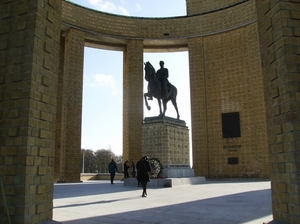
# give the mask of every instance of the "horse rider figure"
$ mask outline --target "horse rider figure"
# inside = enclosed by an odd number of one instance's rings
[[[157,71],[157,76],[160,81],[162,85],[162,98],[167,98],[168,96],[168,83],[169,85],[168,76],[169,78],[168,69],[166,68],[164,68],[164,62],[162,61],[159,62],[161,68]]]

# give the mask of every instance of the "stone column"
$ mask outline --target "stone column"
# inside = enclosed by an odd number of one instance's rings
[[[143,120],[143,42],[139,40],[129,40],[126,48],[124,52],[124,63],[123,86],[123,151],[123,160],[132,160],[136,162],[140,159],[141,155],[142,137],[141,131],[141,127]]]
[[[207,125],[206,102],[206,94],[205,71],[204,56],[203,41],[203,37],[188,39],[190,71],[191,112],[192,128],[192,138],[193,168],[196,176],[204,176],[208,177],[209,172],[208,163],[208,146],[207,142],[208,137],[207,132]]]
[[[56,155],[56,170],[59,174],[57,176],[59,182],[80,182],[81,162],[81,131],[82,109],[83,74],[84,41],[85,32],[70,28],[65,35],[64,50],[64,54],[60,59],[64,59],[63,64],[63,74],[59,78],[59,89],[58,93],[59,99],[57,124]]]
[[[19,0],[13,1],[1,1],[0,6],[1,17],[0,65],[0,165],[0,174],[3,180],[11,223],[23,224],[28,223],[41,223],[48,220],[52,220],[53,198],[54,154],[55,138],[56,102],[59,55],[60,33],[62,1],[36,0],[27,1]],[[4,208],[3,195],[0,195],[0,223],[8,223]]]
[[[54,181],[59,181],[60,179],[61,170],[63,167],[62,165],[64,160],[62,156],[61,155],[61,142],[62,134],[61,130],[62,122],[62,104],[63,96],[62,98],[63,84],[63,77],[64,63],[65,43],[65,38],[61,35],[60,44],[59,65],[58,71],[58,75],[57,96],[57,111],[55,140],[56,138],[55,145],[55,154],[54,175]]]
[[[299,195],[300,177],[300,159],[299,155],[300,151],[300,106],[300,94],[299,63],[300,59],[299,52],[300,31],[299,30],[300,22],[299,3],[280,0],[275,2],[271,1],[256,1],[257,7],[259,34],[263,74],[268,130],[268,142],[270,155],[271,169],[271,179],[272,201],[273,216],[274,220],[286,223],[300,223],[300,199]]]

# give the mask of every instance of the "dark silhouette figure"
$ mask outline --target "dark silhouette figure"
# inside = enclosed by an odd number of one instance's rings
[[[130,166],[131,170],[131,175],[134,179],[136,175],[136,170],[135,163],[132,161]]]
[[[164,62],[162,61],[159,62],[161,68],[157,71],[157,75],[158,81],[159,79],[162,85],[162,98],[167,98],[169,94],[169,93],[168,89],[169,90],[168,86],[169,82],[168,79],[169,75],[168,70],[167,68],[164,68]]]
[[[168,82],[167,78],[168,74],[163,66],[162,67],[158,72],[161,73],[164,78],[161,78],[165,84],[162,84],[162,83],[157,76],[158,76],[154,68],[150,62],[146,62],[145,65],[145,78],[148,82],[148,93],[144,94],[145,103],[148,110],[152,109],[151,108],[148,104],[147,96],[149,100],[152,100],[154,96],[157,99],[159,107],[160,112],[159,117],[164,117],[167,109],[167,103],[170,99],[177,113],[177,119],[179,119],[180,118],[177,106],[176,98],[177,96],[177,89],[175,86]],[[166,85],[168,90],[165,90],[165,95],[164,92],[163,85]],[[161,104],[161,100],[163,104],[163,110],[162,112]]]
[[[142,197],[146,197],[147,195],[147,184],[150,180],[150,176],[149,172],[151,171],[151,167],[147,156],[144,156],[139,162],[138,160],[136,167],[138,171],[138,182],[142,183],[143,190]]]
[[[129,178],[129,172],[128,171],[130,167],[129,162],[127,159],[126,161],[123,165],[124,171],[124,178]]]
[[[114,160],[113,158],[109,164],[108,168],[110,175],[111,184],[113,184],[114,179],[116,171],[117,172],[118,172],[117,165],[115,161]]]

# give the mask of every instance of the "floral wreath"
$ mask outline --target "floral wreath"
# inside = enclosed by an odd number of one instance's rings
[[[157,178],[161,172],[162,170],[162,166],[159,160],[155,158],[151,158],[147,161],[149,161],[151,168],[150,174],[150,178]]]

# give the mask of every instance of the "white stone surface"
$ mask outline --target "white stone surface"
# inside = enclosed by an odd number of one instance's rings
[[[142,188],[135,187],[125,187],[121,181],[117,181],[112,186],[108,180],[100,181],[88,181],[81,183],[54,184],[53,216],[53,220],[57,221],[64,224],[97,224],[101,223],[110,224],[186,224],[194,223],[205,224],[259,224],[273,220],[272,213],[270,181],[251,181],[249,178],[247,181],[243,180],[224,181],[212,181],[206,180],[205,184],[187,185],[180,185],[170,188],[151,188],[147,189],[148,196],[145,198],[141,198]]]
[[[182,185],[202,184],[205,183],[205,177],[190,177],[186,178],[166,178],[154,179],[150,179],[150,182],[148,182],[147,187],[150,188],[161,188],[172,187]],[[137,179],[135,178],[125,178],[124,181],[124,186],[137,186],[138,184]]]
[[[194,170],[190,168],[177,168],[169,167],[167,168],[163,168],[161,173],[160,175],[161,177],[170,178],[179,178],[192,177],[196,176],[194,174]]]

